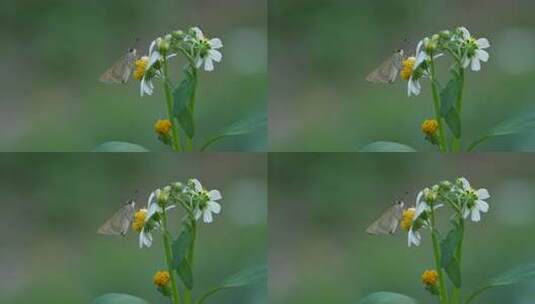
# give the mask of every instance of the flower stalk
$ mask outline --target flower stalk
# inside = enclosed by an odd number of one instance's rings
[[[173,260],[171,247],[170,244],[169,233],[167,227],[167,216],[164,208],[162,215],[162,221],[163,231],[162,233],[165,252],[168,269],[170,275],[171,287],[171,297],[174,304],[180,304],[180,297],[179,292],[177,288],[175,273],[172,263]]]
[[[438,233],[436,229],[436,223],[435,219],[434,208],[430,209],[431,232],[432,240],[434,255],[434,259],[439,279],[439,298],[441,304],[448,304],[449,302],[448,297],[448,293],[446,289],[441,263],[441,257],[439,244],[438,237]]]
[[[439,147],[441,152],[445,152],[448,150],[447,146],[443,120],[440,113],[440,106],[441,102],[440,97],[438,90],[438,81],[436,77],[435,65],[433,59],[431,59],[430,64],[431,76],[432,92],[434,104],[435,118],[438,123],[438,127],[439,133],[438,137],[439,141]]]
[[[182,150],[181,145],[179,131],[177,127],[177,122],[174,116],[173,109],[173,101],[171,91],[169,84],[168,71],[168,65],[167,60],[164,55],[163,64],[163,71],[164,77],[163,81],[166,100],[167,111],[168,113],[168,118],[171,123],[172,127],[171,129],[172,133],[172,148],[178,152]]]

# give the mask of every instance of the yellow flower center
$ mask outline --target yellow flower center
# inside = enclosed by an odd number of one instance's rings
[[[168,271],[159,271],[157,272],[156,272],[153,278],[153,280],[154,284],[158,287],[163,287],[167,286],[170,280],[170,275]]]
[[[402,62],[402,70],[401,68],[400,74],[401,78],[405,80],[409,80],[412,74],[416,60],[415,57],[408,57],[407,59]]]
[[[159,134],[164,136],[168,134],[171,129],[172,125],[170,121],[166,119],[162,119],[164,120],[157,120],[156,124],[155,122],[154,128],[155,132]]]
[[[133,73],[134,78],[139,81],[143,78],[144,74],[145,74],[148,63],[148,57],[146,56],[144,56],[139,59],[135,61],[135,69]]]
[[[134,218],[132,225],[132,229],[137,232],[141,232],[142,228],[144,227],[145,221],[147,214],[147,210],[145,209],[140,209],[135,213]]]
[[[406,231],[408,231],[412,225],[416,211],[415,208],[409,208],[405,210],[404,209],[402,216],[402,218],[400,224],[400,228]]]
[[[434,270],[430,269],[432,270],[427,270],[423,272],[421,277],[423,285],[431,286],[435,285],[438,281],[438,273]]]
[[[438,123],[436,120],[432,119],[427,119],[422,123],[421,128],[422,132],[427,135],[434,135],[438,128]]]

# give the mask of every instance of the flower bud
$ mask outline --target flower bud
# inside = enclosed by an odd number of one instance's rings
[[[449,39],[451,35],[451,32],[448,30],[444,30],[439,33],[439,34],[442,39]]]
[[[434,191],[428,188],[427,188],[425,189],[424,190],[424,199],[427,203],[432,204],[436,201],[437,197],[437,195],[436,191]]]
[[[172,36],[174,39],[181,40],[183,39],[185,35],[183,31],[179,30],[172,32]]]
[[[156,197],[158,204],[162,206],[166,204],[169,198],[169,192],[158,189],[157,191],[156,189]]]
[[[184,188],[184,185],[180,182],[176,182],[171,185],[173,191],[180,192],[182,192]]]
[[[158,38],[157,42],[158,50],[160,53],[164,54],[168,51],[169,47],[169,43],[166,39]]]
[[[451,182],[447,181],[441,181],[439,185],[441,190],[446,191],[450,191],[452,187],[453,186]]]

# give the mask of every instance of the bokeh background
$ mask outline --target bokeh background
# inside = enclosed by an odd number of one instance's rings
[[[535,109],[532,84],[535,80],[535,22],[533,16],[535,2],[528,0],[438,0],[434,1],[416,0],[408,2],[403,0],[371,1],[296,0],[292,1],[269,0],[269,47],[270,79],[269,116],[270,149],[277,151],[354,151],[371,142],[383,140],[395,141],[411,145],[419,151],[434,151],[420,133],[420,125],[423,120],[433,116],[432,98],[429,83],[424,83],[422,95],[408,99],[406,81],[384,86],[365,82],[365,76],[400,47],[408,53],[414,53],[418,41],[427,35],[462,25],[468,27],[474,35],[489,38],[491,45],[489,62],[484,64],[481,73],[467,72],[463,108],[463,139],[465,147],[501,121]],[[535,133],[495,139],[478,147],[479,151],[535,151]],[[450,61],[443,61],[439,68],[439,77],[445,85]]]
[[[154,273],[166,266],[160,235],[155,235],[152,248],[139,249],[137,234],[130,232],[125,238],[99,235],[95,230],[130,198],[136,199],[138,207],[145,206],[150,191],[174,181],[184,181],[191,177],[198,177],[206,188],[220,190],[223,196],[221,214],[215,217],[213,224],[200,226],[196,254],[194,295],[216,286],[227,277],[246,267],[267,264],[267,226],[266,159],[264,155],[248,154],[206,154],[202,156],[162,154],[157,158],[139,154],[112,155],[94,154],[6,154],[0,155],[0,208],[2,212],[0,247],[0,303],[90,303],[93,298],[108,292],[129,293],[146,299],[153,303],[170,303],[157,292],[152,282]],[[261,282],[253,286],[223,291],[213,297],[210,303],[240,303],[267,304],[267,286]],[[177,236],[183,212],[172,211],[170,219],[171,231]]]
[[[535,232],[535,157],[523,154],[481,154],[454,156],[442,156],[434,154],[384,154],[310,153],[304,154],[286,153],[269,156],[269,280],[270,304],[293,303],[357,303],[359,299],[372,292],[385,291],[399,292],[418,299],[420,303],[438,303],[421,285],[420,276],[424,270],[434,268],[430,235],[424,232],[421,246],[408,248],[406,232],[390,236],[370,236],[365,233],[366,227],[386,208],[396,200],[404,200],[407,204],[414,205],[417,192],[442,180],[464,176],[477,188],[487,188],[491,194],[490,209],[479,224],[468,223],[466,227],[462,269],[464,290],[469,291],[488,278],[518,265],[535,262],[535,248],[532,237]],[[535,280],[514,286],[489,290],[473,303],[498,304],[502,303],[523,304],[533,303]],[[449,214],[444,208],[439,214],[440,230],[447,233]]]
[[[139,94],[139,83],[133,79],[126,85],[108,85],[98,82],[100,75],[140,39],[138,50],[146,55],[151,40],[173,30],[199,26],[208,37],[220,37],[224,43],[223,60],[212,73],[200,73],[196,107],[197,138],[199,145],[225,127],[245,117],[265,114],[267,94],[267,53],[266,0],[190,1],[165,0],[145,1],[116,0],[112,1],[5,0],[0,3],[0,57],[4,59],[0,75],[0,125],[0,151],[89,151],[102,142],[115,140],[132,142],[156,151],[168,149],[154,136],[153,127],[155,120],[166,116],[165,100],[161,83],[156,83],[155,95],[141,98]],[[220,151],[266,150],[266,127],[253,134],[225,140],[211,149]],[[171,69],[177,73],[181,72],[184,60],[174,60]]]

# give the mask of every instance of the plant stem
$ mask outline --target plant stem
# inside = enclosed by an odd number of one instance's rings
[[[442,152],[446,152],[448,148],[447,146],[443,120],[440,113],[440,96],[438,91],[435,67],[433,58],[430,62],[432,91],[434,103],[435,118],[438,124],[439,132],[439,147]]]
[[[446,289],[444,277],[441,265],[441,257],[439,244],[437,235],[438,233],[436,229],[434,210],[431,206],[430,216],[431,224],[432,233],[431,231],[434,254],[435,265],[439,278],[439,298],[441,304],[448,304],[449,302],[448,297],[448,293]]]
[[[456,249],[455,256],[457,260],[460,269],[463,267],[461,267],[462,245],[464,237],[464,221],[460,212],[459,214],[459,223],[460,237],[458,245]],[[460,289],[455,286],[453,286],[452,296],[454,304],[458,304],[461,303],[460,294]]]
[[[168,67],[167,60],[165,56],[163,56],[163,66],[164,88],[166,99],[166,103],[168,115],[168,118],[171,123],[172,127],[172,148],[176,151],[181,151],[181,145],[179,131],[177,128],[177,123],[174,117],[173,112],[173,101],[169,85],[168,76]]]
[[[197,84],[197,69],[193,66],[191,66],[192,78],[193,76],[194,82],[192,92],[190,108],[191,113],[192,117],[192,121],[195,131],[195,117],[194,113],[195,105],[196,94]],[[193,149],[192,139],[187,136],[186,135],[186,139],[187,149],[188,151],[192,151]]]
[[[458,113],[460,119],[461,119],[462,105],[462,98],[464,86],[464,69],[462,68],[458,68],[459,72],[458,74],[460,86],[459,91],[459,93],[456,100],[456,104],[455,106]],[[460,151],[461,147],[460,142],[460,137],[459,139],[454,137],[452,143],[452,151],[456,152]]]
[[[169,235],[167,228],[167,218],[165,208],[162,214],[163,234],[163,239],[166,257],[167,264],[171,282],[171,297],[174,304],[180,304],[179,292],[178,292],[175,275],[175,272],[172,265],[172,252],[170,244]]]
[[[193,272],[193,263],[194,249],[196,237],[196,223],[195,221],[191,221],[191,231],[192,239],[191,246],[189,250],[187,258],[192,272]],[[193,303],[191,294],[191,290],[190,290],[186,288],[184,292],[184,294],[185,304],[191,304]]]

